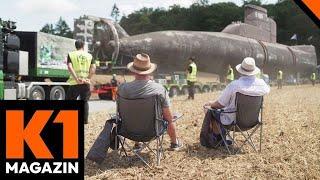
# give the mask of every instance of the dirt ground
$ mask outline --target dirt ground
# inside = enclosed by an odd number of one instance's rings
[[[184,117],[177,122],[178,135],[184,141],[184,147],[181,151],[177,152],[168,151],[169,143],[169,138],[166,134],[164,145],[166,158],[162,160],[160,168],[153,165],[152,169],[147,168],[137,158],[133,157],[128,160],[125,158],[119,159],[118,155],[109,150],[108,156],[102,165],[98,166],[90,161],[85,161],[85,178],[88,179],[320,179],[320,85],[318,84],[315,88],[310,85],[298,86],[287,86],[280,90],[272,88],[271,93],[265,97],[264,109],[263,148],[261,153],[257,153],[248,147],[240,154],[234,155],[229,155],[222,148],[214,149],[208,149],[200,146],[199,141],[199,134],[204,114],[202,109],[202,105],[209,100],[215,100],[221,92],[217,92],[197,95],[195,101],[185,101],[186,97],[183,96],[173,99],[173,111],[184,113]],[[108,117],[108,112],[100,112],[90,115],[90,124],[85,127],[85,155],[87,153]],[[154,157],[146,152],[144,156],[149,157],[149,160],[154,160]]]

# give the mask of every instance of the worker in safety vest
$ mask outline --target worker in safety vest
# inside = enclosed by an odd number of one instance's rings
[[[230,64],[228,66],[227,76],[226,79],[228,84],[234,80],[234,73],[232,68]]]
[[[194,61],[195,59],[194,57],[190,57],[189,60],[189,64],[187,70],[187,76],[188,92],[188,99],[192,99],[193,101],[194,97],[194,85],[197,79],[196,77],[197,75],[197,67]]]
[[[277,83],[278,89],[282,89],[283,77],[283,72],[279,69],[277,73]]]
[[[310,78],[313,86],[315,85],[316,77],[316,73],[314,72],[312,73]]]
[[[93,75],[94,75],[96,67],[92,55],[84,51],[84,43],[82,40],[78,40],[75,42],[75,46],[77,50],[69,53],[68,56],[67,61],[68,69],[70,73],[70,77],[68,81],[66,81],[70,83],[70,86],[67,93],[67,100],[75,100],[79,99],[84,101],[85,102],[84,113],[84,121],[86,125],[88,122],[88,111],[89,109],[87,100],[88,101],[89,100],[91,95],[90,88],[91,81],[90,80]]]

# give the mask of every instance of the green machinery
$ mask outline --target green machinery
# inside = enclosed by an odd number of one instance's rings
[[[172,74],[158,74],[154,77],[155,82],[162,84],[168,91],[169,92],[169,96],[172,97],[180,95],[187,95],[188,93],[188,87],[185,73],[181,72],[175,72]],[[212,82],[208,82],[204,83],[200,82],[196,82],[195,85],[195,93],[203,93],[218,90],[224,87],[224,84]]]

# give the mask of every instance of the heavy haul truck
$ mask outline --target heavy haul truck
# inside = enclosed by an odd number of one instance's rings
[[[170,97],[173,97],[181,95],[187,95],[188,93],[188,87],[185,73],[183,72],[174,72],[171,74],[156,74],[154,77],[155,82],[156,82],[163,85],[168,91]],[[204,93],[222,89],[226,86],[225,85],[224,83],[216,82],[203,82],[197,81],[194,86],[195,86],[195,92],[196,94],[200,93]]]
[[[18,99],[41,100],[64,100],[69,84],[65,81],[70,77],[67,68],[67,56],[68,52],[75,50],[74,45],[74,40],[62,37],[52,35],[40,32],[25,32],[15,31],[16,27],[15,23],[10,21],[2,21],[0,18],[0,100],[13,100]]]

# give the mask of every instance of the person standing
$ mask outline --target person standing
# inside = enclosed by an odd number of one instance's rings
[[[84,41],[80,40],[76,40],[75,43],[76,51],[71,52],[68,54],[67,63],[68,69],[70,73],[70,77],[68,81],[70,84],[67,94],[66,99],[69,100],[77,100],[79,96],[79,98],[84,101],[84,123],[87,124],[88,122],[88,113],[89,109],[88,104],[88,99],[89,101],[91,95],[90,88],[90,80],[94,74],[96,69],[94,59],[93,61],[92,55],[84,51]]]
[[[277,73],[277,83],[278,89],[282,89],[283,77],[283,72],[279,69]]]
[[[117,96],[118,81],[116,77],[116,74],[114,74],[113,73],[112,78],[110,82],[112,87],[111,92],[112,90],[112,100],[115,101]]]
[[[313,86],[315,85],[316,77],[316,73],[314,72],[312,73],[310,78]]]
[[[227,76],[226,79],[228,84],[232,82],[234,79],[234,73],[232,68],[230,64],[228,66]]]
[[[196,80],[197,72],[197,67],[194,61],[195,59],[194,57],[190,57],[189,60],[189,64],[187,70],[187,76],[188,92],[188,99],[190,99],[194,100],[194,85],[197,79]]]

